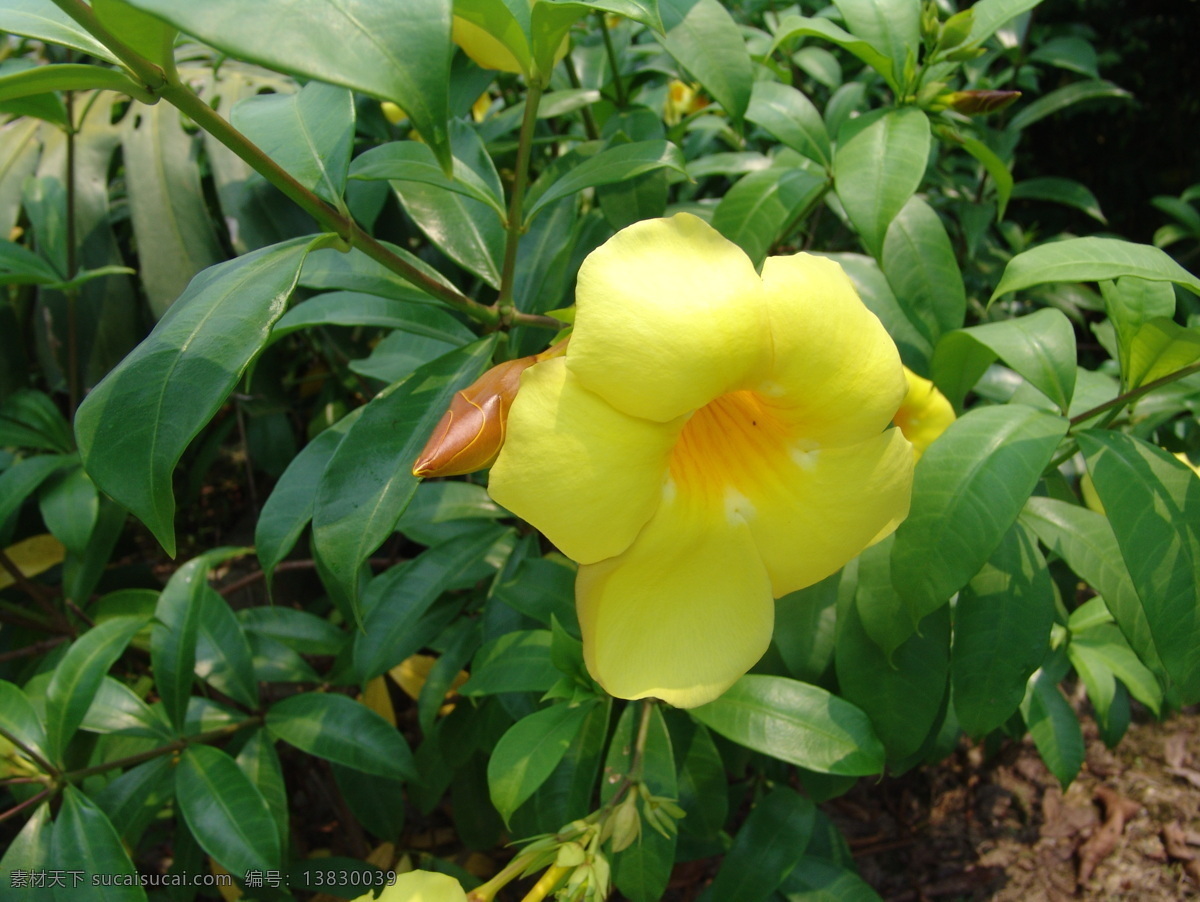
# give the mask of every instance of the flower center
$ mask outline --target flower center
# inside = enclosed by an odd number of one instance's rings
[[[794,444],[789,428],[755,391],[736,391],[722,395],[694,413],[684,426],[672,451],[669,464],[670,479],[676,490],[698,500],[724,506],[731,514],[735,508],[744,518],[753,514],[749,499],[757,495],[792,459],[791,448]]]

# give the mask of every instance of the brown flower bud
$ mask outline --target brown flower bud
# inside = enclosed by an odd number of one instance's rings
[[[469,387],[456,393],[413,468],[414,476],[425,477],[461,475],[489,467],[495,460],[504,441],[508,411],[519,389],[521,373],[539,360],[536,355],[505,362],[491,368]]]
[[[970,115],[988,114],[1002,109],[1008,106],[1021,96],[1021,91],[977,90],[952,92],[939,98],[941,103],[957,112]]]

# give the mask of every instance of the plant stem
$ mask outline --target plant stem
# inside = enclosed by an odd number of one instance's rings
[[[599,140],[600,134],[590,106],[584,106],[581,111],[585,132],[589,140]],[[569,80],[573,88],[578,89],[583,87],[570,53],[568,53],[563,60]]]
[[[544,88],[542,82],[536,78],[530,78],[518,146],[514,181],[511,193],[506,225],[506,240],[501,277],[500,289],[496,304],[499,314],[500,325],[505,326],[513,322],[515,310],[513,299],[516,263],[519,241],[523,231],[523,203],[528,180],[533,135],[536,125],[538,107]]]
[[[247,727],[261,724],[264,718],[260,714],[241,721],[195,735],[183,737],[145,752],[62,774],[61,778],[62,782],[75,782],[90,776],[118,768],[127,768],[161,756],[182,751],[192,744],[206,744],[232,735]]]
[[[51,793],[51,789],[47,788],[21,803],[0,814],[0,822],[10,819],[24,810],[34,806],[49,797]]]
[[[7,740],[27,757],[44,773],[50,775],[56,775],[59,771],[33,749],[25,744],[21,739],[0,726],[0,736]]]
[[[628,96],[620,74],[619,64],[603,12],[597,10],[596,14],[611,70],[617,106],[622,109],[628,105]]]
[[[1110,409],[1124,405],[1141,397],[1161,387],[1196,373],[1200,371],[1200,360],[1188,366],[1127,392],[1118,395],[1112,399],[1075,416],[1070,419],[1070,428],[1072,429],[1081,424]]]
[[[65,160],[66,274],[68,280],[74,279],[78,270],[76,163],[76,125],[74,113],[74,92],[69,90],[63,93],[68,125],[65,137]],[[80,385],[78,351],[78,318],[77,307],[79,287],[71,287],[66,290],[67,310],[67,375],[69,418],[72,422],[80,397]],[[73,56],[68,49],[66,60],[70,63]]]

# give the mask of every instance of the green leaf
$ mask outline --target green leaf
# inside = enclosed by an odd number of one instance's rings
[[[78,604],[83,604],[90,598],[108,565],[114,549],[123,532],[127,514],[123,507],[101,495],[97,516],[86,546],[79,555],[68,555],[63,567],[63,592],[65,597]]]
[[[160,709],[153,709],[148,705],[125,684],[106,676],[97,685],[93,700],[86,712],[80,725],[81,729],[101,733],[117,733],[154,739],[160,743],[170,741],[174,736]],[[138,618],[114,618],[118,619],[142,619]]]
[[[820,37],[846,50],[882,75],[894,93],[899,93],[900,88],[894,75],[892,59],[866,41],[854,36],[827,18],[821,17],[810,18],[788,15],[781,19],[771,47],[771,54],[783,43],[798,37]]]
[[[495,340],[491,337],[437,359],[374,397],[337,447],[317,487],[313,519],[313,536],[316,552],[332,584],[328,587],[346,611],[357,611],[359,571],[366,559],[392,532],[400,516],[415,491],[419,480],[412,473],[412,466],[454,394],[474,381],[489,363]]]
[[[255,709],[259,703],[257,683],[252,662],[252,652],[240,622],[226,601],[208,585],[192,601],[199,606],[195,670],[200,679],[248,709]]]
[[[151,660],[157,690],[170,721],[179,730],[184,730],[195,666],[198,623],[201,607],[200,596],[208,589],[207,580],[209,567],[236,552],[229,549],[216,549],[183,565],[173,574],[160,595],[155,610],[155,624],[151,633]]]
[[[659,0],[658,4],[665,32],[660,41],[669,54],[697,80],[724,109],[734,123],[740,123],[748,107],[754,80],[750,57],[739,28],[727,9],[717,0]]]
[[[617,890],[631,902],[655,902],[662,897],[669,881],[674,862],[677,837],[673,832],[669,838],[643,821],[643,830],[633,844],[616,855],[613,860],[613,876]],[[659,705],[650,708],[640,777],[651,793],[657,796],[674,799],[678,793],[672,742]],[[604,767],[606,775],[627,775],[631,773],[636,734],[644,712],[643,703],[626,705],[610,744]],[[604,804],[611,800],[620,781],[607,779],[601,784],[601,800]]]
[[[965,396],[997,356],[1054,402],[1062,412],[1067,412],[1074,391],[1077,363],[1074,329],[1069,319],[1059,309],[1047,308],[1021,317],[962,329],[945,335],[936,347],[932,362],[932,378],[955,406],[961,408]]]
[[[404,783],[367,774],[333,763],[331,768],[339,790],[351,811],[364,827],[381,839],[388,841],[400,835],[404,826],[406,809]]]
[[[478,695],[525,691],[545,692],[563,676],[554,665],[551,656],[552,635],[550,630],[510,631],[485,644],[476,654],[470,679],[459,688],[462,695]]]
[[[148,621],[141,617],[115,617],[90,629],[72,644],[56,668],[46,691],[46,725],[48,749],[53,759],[58,760],[92,703],[104,676],[124,651],[130,640]]]
[[[1099,79],[1075,82],[1044,95],[1021,109],[1009,120],[1008,129],[1014,132],[1018,132],[1045,118],[1083,101],[1106,98],[1132,99],[1132,94],[1109,81]]]
[[[683,155],[677,146],[666,140],[655,140],[620,144],[601,151],[566,171],[539,193],[526,212],[524,221],[527,225],[545,206],[586,188],[626,181],[636,176],[666,168],[686,174]]]
[[[198,844],[221,865],[237,877],[243,877],[247,871],[279,869],[280,863],[279,835],[267,804],[257,788],[229,755],[211,746],[195,744],[183,750],[175,774],[176,799],[178,807]]]
[[[77,90],[110,90],[120,92],[147,103],[155,103],[155,98],[143,87],[119,71],[94,65],[74,64],[53,64],[34,67],[0,77],[0,102],[51,92]]]
[[[1129,276],[1156,282],[1170,282],[1180,285],[1195,294],[1200,294],[1200,279],[1185,270],[1160,248],[1110,238],[1086,237],[1048,243],[1019,254],[1009,261],[1000,283],[992,294],[991,301],[1007,293],[1021,291],[1032,286],[1050,282],[1073,281],[1078,282],[1111,280]]]
[[[71,454],[54,455],[41,455],[24,458],[12,464],[0,474],[0,525],[4,524],[42,484],[59,470],[76,464],[76,455]]]
[[[266,725],[274,736],[308,753],[363,772],[398,780],[416,779],[416,770],[409,747],[397,729],[365,705],[346,696],[327,693],[305,693],[293,696],[275,704],[267,712]]]
[[[399,104],[448,170],[450,159],[447,129],[449,110],[451,3],[447,0],[430,0],[400,16],[393,5],[361,0],[344,0],[332,6],[324,0],[299,0],[290,4],[284,20],[272,6],[247,5],[241,0],[208,0],[200,4],[183,0],[130,0],[130,4],[153,14],[226,53],[276,70],[328,82]]]
[[[1122,681],[1133,696],[1158,716],[1160,712],[1163,696],[1162,690],[1154,676],[1137,657],[1114,624],[1100,624],[1073,634],[1067,648],[1068,655],[1078,671],[1087,668],[1092,670],[1103,669],[1109,671]]]
[[[0,729],[44,759],[49,757],[46,731],[42,723],[42,718],[22,690],[18,686],[0,679]]]
[[[5,240],[0,242],[0,284],[9,285],[36,284],[52,284],[61,282],[63,277],[52,265],[39,255],[18,244]]]
[[[950,620],[948,608],[943,607],[925,617],[912,634],[889,654],[871,639],[864,628],[858,601],[848,596],[838,607],[836,662],[839,689],[843,698],[866,713],[875,732],[886,748],[889,761],[900,762],[920,750],[941,714],[947,687],[950,652]],[[902,611],[902,604],[892,593],[893,606]]]
[[[1042,759],[1064,788],[1070,784],[1081,768],[1084,758],[1084,742],[1079,722],[1071,706],[1058,687],[1048,677],[1045,671],[1040,670],[1029,680],[1027,692],[1021,706],[1022,714]]]
[[[0,447],[17,447],[68,453],[73,449],[73,437],[70,427],[53,401],[45,393],[28,389],[20,389],[8,395],[0,405]]]
[[[1022,181],[1012,186],[1012,198],[1019,199],[1047,201],[1073,207],[1104,224],[1108,223],[1094,195],[1087,187],[1075,180],[1056,177],[1040,177]]]
[[[951,668],[954,708],[959,723],[970,736],[982,736],[1006,722],[1017,710],[1025,694],[1027,681],[1046,655],[1055,611],[1053,587],[1044,559],[1024,528],[1013,524],[989,560],[960,593],[955,610],[955,628]]]
[[[99,514],[99,497],[94,485],[82,467],[76,467],[45,483],[39,495],[39,508],[47,528],[74,555],[84,555]]]
[[[265,606],[245,609],[238,612],[238,619],[249,633],[270,638],[302,654],[319,655],[336,655],[345,643],[347,634],[329,621],[308,612],[280,606]]]
[[[670,734],[678,785],[678,803],[687,816],[678,823],[681,833],[703,839],[716,837],[723,827],[727,818],[729,804],[724,765],[719,751],[708,730],[681,711],[668,712],[664,715]]]
[[[377,577],[369,584],[364,595],[363,629],[356,637],[353,656],[355,669],[363,682],[383,673],[416,652],[435,638],[440,629],[441,615],[431,610],[439,598],[468,567],[479,562],[504,533],[502,528],[489,526],[464,536],[456,537]]]
[[[1103,516],[1080,506],[1044,497],[1031,497],[1020,517],[1053,553],[1061,557],[1074,572],[1098,592],[1129,643],[1143,661],[1154,670],[1163,671],[1155,637],[1124,562],[1112,528]]]
[[[976,408],[957,420],[926,451],[915,469],[912,507],[908,518],[898,528],[892,556],[893,581],[916,621],[942,605],[976,573],[990,557],[1017,516],[1066,431],[1067,420],[1018,404]]]
[[[851,138],[840,142],[834,156],[835,188],[848,217],[858,232],[866,249],[876,258],[880,258],[888,227],[916,190],[925,172],[930,148],[930,125],[925,114],[914,106],[863,116],[859,122],[869,119]]]
[[[725,195],[713,213],[712,226],[742,248],[756,265],[760,265],[774,245],[784,238],[804,212],[814,206],[828,187],[827,180],[801,169],[769,169],[750,173],[739,180]]]
[[[802,857],[783,884],[780,891],[787,902],[881,902],[880,896],[852,870],[821,858],[807,855]]]
[[[850,278],[864,304],[879,318],[896,343],[905,364],[919,372],[928,372],[933,346],[923,324],[910,318],[914,313],[899,302],[878,263],[867,255],[851,253],[822,254],[835,260]]]
[[[122,42],[164,69],[169,62],[173,64],[175,30],[160,20],[133,8],[124,0],[92,0],[91,6],[99,21],[114,34],[119,35]]]
[[[775,607],[775,623],[772,641],[779,652],[791,676],[806,682],[818,683],[832,662],[834,650],[837,595],[841,577],[840,571],[818,583],[777,599]]]
[[[199,273],[150,335],[87,396],[79,409],[74,426],[86,469],[99,487],[145,522],[169,554],[175,554],[174,519],[175,506],[170,476],[187,445],[219,409],[250,362],[266,342],[272,323],[281,316],[311,239],[301,238],[248,254]]]
[[[354,291],[335,291],[318,295],[292,307],[272,328],[270,343],[298,330],[325,325],[377,327],[396,330],[456,345],[466,344],[475,336],[470,330],[446,311],[430,305],[400,303],[391,299]]]
[[[437,187],[441,190],[462,194],[488,205],[503,219],[507,214],[501,199],[487,182],[458,158],[453,158],[453,177],[448,179],[429,146],[415,141],[404,141],[384,144],[367,151],[355,159],[350,170],[350,178],[365,180],[383,180],[421,183]]]
[[[335,206],[340,206],[349,167],[355,124],[353,97],[350,91],[314,80],[294,94],[266,94],[247,97],[236,104],[230,111],[230,121],[263,151],[304,186]],[[434,153],[426,147],[431,159]]]
[[[1008,166],[988,145],[977,139],[968,137],[957,138],[966,151],[982,164],[991,177],[996,190],[997,211],[996,222],[1003,220],[1008,203],[1012,195],[1014,186],[1012,173]]]
[[[970,7],[972,14],[972,27],[964,46],[978,45],[990,37],[1003,26],[1014,18],[1036,7],[1043,0],[980,0]]]
[[[935,344],[943,333],[960,328],[965,318],[966,298],[962,276],[949,237],[941,220],[931,207],[918,197],[911,197],[888,226],[882,248],[881,266],[894,293],[908,320]]]
[[[857,37],[866,41],[892,61],[893,74],[897,82],[903,81],[906,62],[910,57],[915,62],[920,46],[920,7],[906,0],[835,0],[835,4],[845,20],[848,30]]]
[[[1200,644],[1200,479],[1165,452],[1129,435],[1090,429],[1078,434],[1077,438],[1143,608],[1164,668],[1177,685],[1185,705],[1200,699],[1200,657],[1194,652]]]
[[[740,828],[712,885],[712,902],[760,902],[769,898],[795,867],[804,853],[813,830],[816,810],[812,802],[785,786],[778,786],[754,807]]]
[[[1118,355],[1127,384],[1129,379],[1130,349],[1133,339],[1143,325],[1158,318],[1171,319],[1174,315],[1177,303],[1174,285],[1169,282],[1154,282],[1134,277],[1126,276],[1113,281],[1102,281],[1100,285],[1105,310],[1117,332],[1118,340]]]
[[[513,813],[552,773],[568,750],[594,706],[594,701],[573,707],[567,704],[555,704],[521,719],[502,736],[488,760],[488,783],[491,800],[507,823]]]
[[[281,849],[286,849],[290,831],[288,812],[288,798],[279,757],[268,731],[259,729],[253,732],[234,760],[263,796],[278,828]]]
[[[63,791],[62,804],[53,826],[50,861],[82,871],[84,875],[107,875],[113,878],[110,885],[91,887],[85,895],[97,902],[146,902],[146,892],[137,881],[137,872],[122,844],[117,832],[103,811],[90,798],[69,784]],[[122,885],[120,877],[132,878],[134,885]]]
[[[1143,323],[1132,336],[1128,348],[1128,357],[1124,375],[1126,383],[1131,390],[1176,372],[1196,362],[1200,357],[1200,332],[1180,326],[1167,317],[1158,317]]]
[[[782,144],[826,166],[831,163],[831,147],[828,132],[817,108],[805,95],[793,87],[772,81],[757,81],[754,85],[751,100],[746,113],[747,120],[763,128]]]
[[[106,60],[115,64],[117,60],[108,49],[100,43],[50,0],[6,0],[0,7],[0,31],[66,46],[98,59]]]
[[[94,795],[94,801],[109,819],[123,841],[136,848],[143,833],[156,816],[173,797],[174,785],[174,764],[169,756],[162,756],[130,768],[110,782]]]
[[[33,813],[0,859],[0,878],[10,890],[10,898],[15,902],[53,902],[54,894],[52,887],[27,885],[18,887],[12,875],[18,871],[45,871],[52,867],[56,860],[53,856],[52,841],[54,826],[50,818],[50,804],[44,801],[34,809]]]
[[[818,772],[853,776],[881,773],[884,762],[884,749],[873,731],[866,715],[858,708],[818,687],[781,677],[747,674],[716,701],[690,710],[692,717],[724,736],[751,749]]]
[[[500,282],[500,263],[505,243],[504,226],[490,206],[458,193],[449,193],[438,187],[418,181],[392,181],[392,188],[406,211],[421,230],[435,246],[461,267],[498,289]]]
[[[180,112],[165,103],[151,107],[136,105],[123,121],[122,146],[126,164],[139,177],[128,180],[129,209],[139,249],[139,272],[153,315],[160,319],[174,302],[188,297],[189,281],[207,267],[226,257],[214,230],[196,159],[199,139],[183,129]]]
[[[334,248],[315,250],[308,256],[301,271],[300,284],[305,287],[324,290],[336,289],[362,292],[405,302],[428,304],[433,301],[430,295],[357,249],[344,253]],[[404,249],[386,242],[380,242],[391,252],[398,255],[430,277],[447,285],[452,284],[435,269]]]

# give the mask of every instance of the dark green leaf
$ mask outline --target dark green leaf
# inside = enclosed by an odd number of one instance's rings
[[[888,226],[882,249],[881,266],[908,319],[935,344],[942,333],[962,327],[966,309],[966,299],[962,275],[944,225],[931,207],[918,197],[912,197]]]
[[[866,41],[856,37],[827,18],[821,17],[809,18],[789,15],[781,19],[772,46],[772,53],[780,45],[795,38],[815,36],[831,42],[849,52],[880,73],[893,91],[899,93],[899,87],[893,72],[892,59]]]
[[[6,521],[42,483],[59,470],[75,464],[77,459],[75,454],[64,454],[60,455],[41,455],[24,458],[12,464],[0,474],[0,526]]]
[[[347,633],[329,621],[306,611],[276,605],[243,609],[237,615],[243,627],[249,632],[271,638],[302,654],[323,655],[337,655],[347,638]]]
[[[48,757],[48,747],[46,731],[42,723],[42,718],[22,690],[18,686],[0,679],[0,729],[44,759]]]
[[[267,804],[260,792],[229,755],[211,746],[194,744],[183,751],[175,773],[176,798],[179,809],[200,846],[234,876],[243,877],[247,871],[278,869],[280,864],[279,835]]]
[[[747,120],[762,127],[777,140],[801,154],[827,166],[831,161],[830,139],[819,111],[805,95],[793,87],[772,81],[757,81],[754,85],[750,104],[746,113]]]
[[[1074,207],[1102,223],[1107,222],[1094,195],[1086,186],[1072,179],[1053,177],[1040,177],[1025,180],[1014,185],[1011,196],[1015,199],[1026,199],[1052,202]]]
[[[326,325],[377,327],[396,330],[457,345],[465,344],[474,337],[472,332],[447,312],[431,305],[399,303],[391,299],[354,291],[335,291],[319,295],[293,307],[272,328],[271,343],[297,330]]]
[[[505,244],[504,225],[490,206],[463,194],[447,192],[440,187],[416,181],[394,181],[390,183],[405,210],[434,246],[464,269],[496,288],[500,286],[500,266]]]
[[[916,466],[912,507],[908,518],[898,527],[892,558],[893,582],[916,620],[941,606],[984,565],[1018,515],[1067,429],[1067,420],[1018,404],[975,409],[953,423],[927,450]]]
[[[48,870],[54,866],[56,860],[53,856],[52,845],[54,826],[50,818],[50,804],[44,802],[35,808],[33,813],[0,859],[0,877],[14,902],[53,902],[54,894],[52,887],[27,885],[18,886],[12,875],[17,871],[31,872]]]
[[[789,902],[881,902],[880,896],[852,870],[821,858],[804,855],[781,887],[782,896]]]
[[[802,215],[816,204],[829,185],[825,179],[801,169],[769,169],[750,173],[738,181],[725,195],[713,213],[712,226],[742,248],[756,265],[760,265],[777,242],[784,239]]]
[[[92,885],[85,895],[97,902],[146,902],[146,893],[140,884],[123,885],[118,877],[137,878],[137,872],[125,851],[117,832],[103,811],[89,798],[73,786],[67,785],[62,796],[62,806],[54,823],[51,847],[51,860],[59,866],[78,869],[87,877],[94,875],[107,875],[115,879],[108,885]]]
[[[68,453],[74,449],[73,436],[70,428],[62,414],[49,396],[42,392],[26,389],[20,389],[7,396],[0,405],[0,447],[18,447]]]
[[[123,840],[135,848],[143,833],[155,817],[173,796],[174,784],[174,764],[167,755],[149,760],[126,771],[109,783],[95,795],[94,801],[106,815]]]
[[[52,265],[39,255],[18,244],[5,240],[0,242],[0,284],[9,285],[34,284],[52,284],[60,282],[63,277]]]
[[[961,591],[955,611],[954,645],[951,667],[955,713],[963,729],[971,736],[982,736],[1006,722],[1018,708],[1024,696],[1028,678],[1041,663],[1048,649],[1050,628],[1054,619],[1054,591],[1044,559],[1022,526],[1013,525],[987,563]]]
[[[883,770],[884,749],[872,729],[868,718],[861,710],[820,688],[783,677],[746,675],[714,702],[692,709],[691,716],[722,735],[753,750],[823,773],[850,775],[876,774]]]
[[[717,0],[658,0],[665,32],[662,43],[667,52],[698,81],[722,106],[735,123],[741,122],[749,103],[754,80],[750,58],[738,26],[726,8]]]
[[[866,41],[892,61],[892,70],[897,82],[902,82],[907,59],[915,62],[920,46],[920,7],[906,0],[836,0],[835,4],[845,20],[848,30],[857,37]]]
[[[199,678],[233,700],[249,709],[258,707],[258,693],[250,646],[239,621],[227,602],[214,590],[207,586],[192,600],[198,607],[196,654],[194,670]]]
[[[371,149],[356,158],[351,168],[350,178],[368,180],[411,181],[433,186],[443,191],[459,193],[488,205],[503,219],[507,215],[502,198],[485,179],[460,159],[453,159],[453,177],[447,177],[428,145],[415,141],[403,141],[385,144]]]
[[[1008,128],[1013,131],[1020,131],[1045,118],[1083,101],[1108,98],[1130,99],[1133,95],[1111,82],[1102,79],[1075,82],[1041,96],[1032,102],[1020,108],[1009,121]]]
[[[699,838],[715,837],[723,827],[728,814],[728,794],[722,758],[708,730],[682,712],[667,712],[664,716],[669,728],[678,782],[678,803],[687,815],[679,824],[680,832]]]
[[[161,744],[174,738],[170,726],[163,717],[161,709],[152,708],[127,686],[110,677],[105,677],[100,683],[80,725],[83,730],[102,733],[117,733],[154,739]]]
[[[1043,760],[1065,789],[1078,773],[1084,759],[1084,742],[1079,722],[1072,708],[1057,686],[1047,676],[1045,671],[1039,671],[1029,682],[1025,698],[1021,705],[1021,710],[1036,746]]]
[[[277,826],[281,849],[286,849],[290,831],[287,791],[284,782],[281,764],[273,742],[267,730],[254,731],[235,759],[238,765],[263,796]]]
[[[412,466],[454,393],[473,382],[488,364],[495,339],[487,339],[438,359],[373,398],[334,452],[317,487],[313,519],[315,550],[333,584],[329,587],[346,611],[357,611],[359,568],[391,533],[420,481],[412,473]]]
[[[303,693],[274,704],[267,713],[266,724],[273,735],[309,753],[360,771],[394,779],[415,779],[416,771],[410,749],[398,730],[365,705],[345,696],[333,694]]]
[[[485,644],[476,655],[472,667],[472,676],[459,690],[464,695],[527,691],[546,692],[562,675],[551,660],[552,635],[550,630],[511,631]]]
[[[175,553],[172,471],[190,441],[216,413],[247,366],[266,341],[272,324],[282,314],[311,239],[304,238],[267,248],[211,268],[195,277],[185,292],[147,338],[86,397],[76,416],[76,433],[86,469],[98,486],[145,522],[170,555]]]
[[[712,902],[760,902],[767,899],[786,878],[802,857],[812,832],[816,808],[812,802],[785,786],[778,786],[755,806],[739,830],[721,868],[712,885]]]

